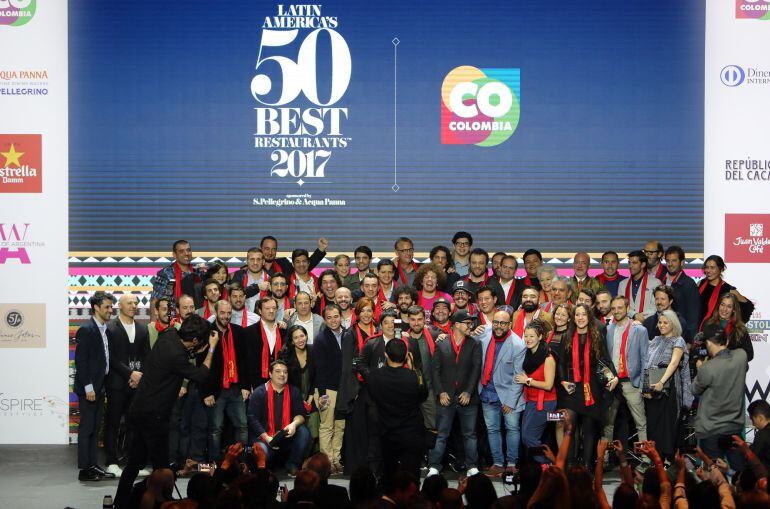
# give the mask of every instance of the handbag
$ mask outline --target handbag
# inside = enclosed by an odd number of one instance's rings
[[[652,395],[653,398],[658,398],[663,395],[668,396],[671,390],[671,385],[673,381],[673,377],[671,377],[663,384],[663,388],[661,392],[652,391],[651,387],[660,381],[663,377],[666,371],[667,367],[655,367],[647,369],[647,381],[646,392]]]

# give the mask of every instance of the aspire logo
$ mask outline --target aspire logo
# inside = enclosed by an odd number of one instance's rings
[[[36,4],[37,0],[0,0],[0,25],[14,26],[14,27],[23,25],[29,22],[36,12]]]
[[[30,264],[31,262],[27,249],[29,244],[28,237],[30,223],[0,223],[0,264],[4,264],[11,259],[16,259],[22,264]]]
[[[520,115],[520,68],[478,68],[470,66],[460,66],[451,70],[443,80],[441,92],[441,144],[474,144],[478,146],[492,146],[500,144],[509,138],[517,128]]]

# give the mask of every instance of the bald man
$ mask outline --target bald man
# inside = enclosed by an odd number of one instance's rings
[[[585,252],[577,252],[573,259],[573,266],[574,274],[572,278],[572,292],[570,298],[571,303],[576,303],[580,293],[583,288],[590,288],[595,294],[605,288],[598,280],[588,275],[588,270],[590,266],[590,256]]]
[[[109,322],[109,371],[105,384],[106,388],[107,404],[105,436],[106,470],[118,476],[122,473],[118,465],[117,434],[121,418],[127,411],[142,375],[144,359],[150,350],[148,327],[134,320],[138,307],[138,297],[132,294],[125,294],[120,297],[118,304],[119,310],[118,316]]]

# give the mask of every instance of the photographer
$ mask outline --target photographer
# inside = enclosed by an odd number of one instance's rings
[[[728,349],[728,339],[722,330],[712,327],[707,327],[703,330],[708,358],[696,360],[697,374],[692,383],[692,392],[700,398],[698,411],[695,421],[695,433],[701,448],[711,459],[727,455],[732,468],[736,470],[742,470],[743,459],[738,451],[731,448],[732,440],[730,435],[741,435],[744,429],[744,389],[748,363],[746,351],[740,348],[734,350]]]
[[[192,315],[183,322],[179,330],[168,328],[159,335],[157,343],[145,360],[144,371],[128,415],[128,425],[133,437],[128,453],[128,463],[123,471],[115,498],[115,508],[125,507],[138,472],[146,463],[149,455],[155,469],[168,466],[168,424],[174,403],[178,396],[183,379],[187,378],[201,384],[207,381],[214,351],[219,341],[219,336],[206,320],[197,315]],[[195,367],[189,363],[189,353],[198,348],[208,337],[209,351],[201,367]]]

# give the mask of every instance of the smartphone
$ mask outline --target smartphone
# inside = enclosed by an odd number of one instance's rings
[[[563,412],[547,412],[547,421],[550,422],[557,422],[564,421],[565,417]]]
[[[400,332],[403,332],[408,329],[408,326],[404,324],[403,320],[399,318],[398,318],[394,320],[395,329]]]
[[[639,441],[633,443],[633,449],[635,454],[642,454],[642,447],[644,444],[644,442]]]
[[[573,394],[575,392],[576,388],[576,384],[572,382],[567,382],[567,386],[566,389],[569,394]]]
[[[206,463],[198,463],[198,471],[202,472],[209,473],[214,470],[215,470],[216,466],[215,464],[211,463],[212,464]]]

